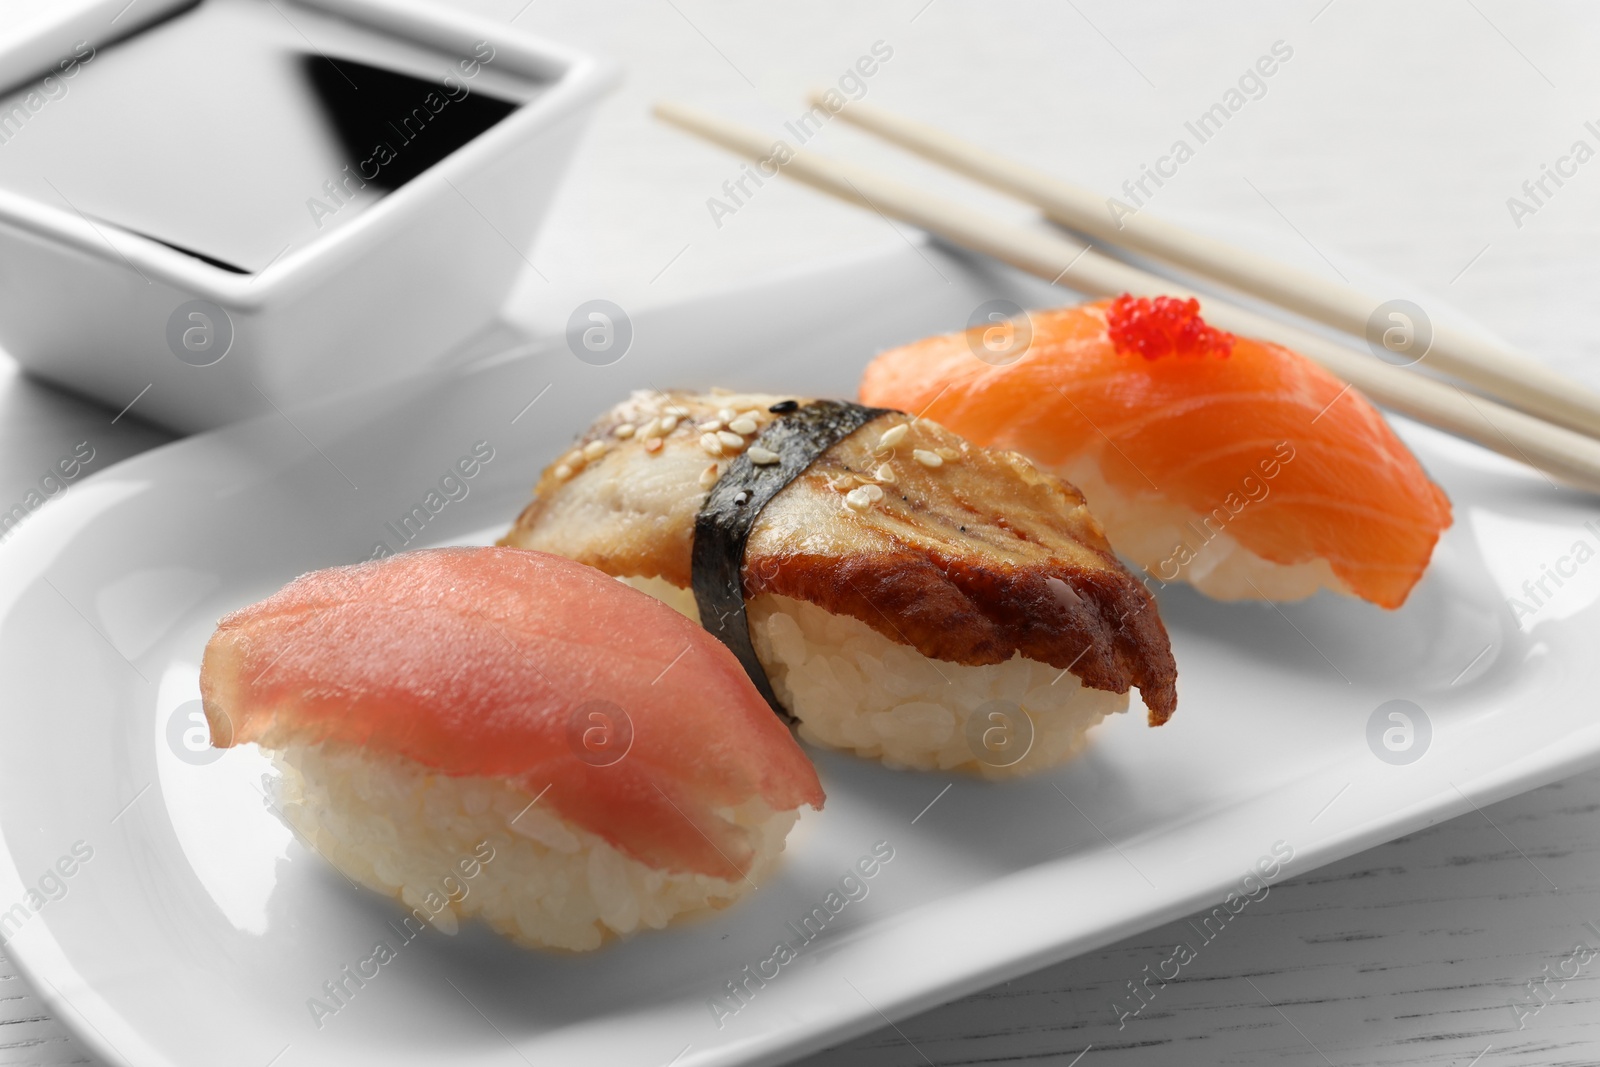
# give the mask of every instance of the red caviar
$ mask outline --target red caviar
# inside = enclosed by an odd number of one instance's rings
[[[1150,361],[1169,355],[1198,358],[1213,354],[1221,358],[1229,357],[1235,339],[1233,335],[1207,325],[1199,314],[1199,301],[1193,298],[1182,300],[1173,297],[1137,298],[1125,293],[1115,299],[1107,311],[1109,335],[1117,352],[1124,355],[1136,353]]]

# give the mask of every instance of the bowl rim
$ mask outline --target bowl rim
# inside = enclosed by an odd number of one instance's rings
[[[468,13],[415,0],[285,0],[384,35],[445,52],[470,50],[472,42],[489,41],[514,72],[549,84],[494,125],[364,210],[348,223],[249,274],[226,270],[110,222],[96,225],[77,212],[0,188],[0,233],[18,231],[120,268],[132,268],[145,278],[243,312],[260,311],[327,282],[377,248],[389,233],[424,211],[433,200],[446,196],[466,197],[457,184],[514,145],[558,124],[610,91],[621,78],[616,64],[536,35]]]

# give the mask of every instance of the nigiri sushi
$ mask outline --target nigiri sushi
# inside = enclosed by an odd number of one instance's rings
[[[825,798],[813,767],[725,648],[681,615],[588,567],[555,556],[509,548],[443,548],[312,573],[222,620],[203,653],[201,692],[214,746],[254,743],[271,752],[283,775],[278,803],[288,823],[350,879],[405,902],[415,917],[453,934],[460,918],[475,916],[521,944],[579,950],[694,912],[725,906],[759,883],[775,861],[802,805],[820,809]]]
[[[983,445],[1017,450],[1079,487],[1119,552],[1161,583],[1183,580],[1216,599],[1293,600],[1326,588],[1392,609],[1401,606],[1429,563],[1435,544],[1452,519],[1449,500],[1370,403],[1310,360],[1276,344],[1225,334],[1204,323],[1196,300],[1125,297],[1028,315],[1026,352],[1002,367],[975,357],[982,343],[973,333],[938,336],[882,353],[868,366],[859,388],[863,402],[912,409]]]
[[[903,767],[971,769],[987,777],[1016,776],[1056,765],[1078,751],[1090,726],[1127,706],[1129,687],[1138,686],[1153,726],[1166,721],[1176,706],[1176,670],[1165,630],[1147,591],[1119,564],[1078,492],[1014,453],[981,450],[932,422],[844,402],[763,395],[638,393],[601,416],[539,479],[536,495],[501,543],[566,555],[651,591],[701,621],[736,653],[775,708],[796,718],[801,738]]]

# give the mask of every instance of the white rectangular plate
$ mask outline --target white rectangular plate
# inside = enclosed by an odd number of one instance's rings
[[[828,796],[825,811],[804,816],[772,881],[727,913],[580,957],[520,951],[475,925],[453,938],[430,931],[402,944],[391,903],[346,884],[265,810],[258,786],[266,764],[252,748],[203,763],[186,745],[201,650],[217,618],[304,572],[400,547],[396,526],[480,440],[495,452],[462,499],[445,502],[412,545],[488,541],[514,518],[541,468],[597,413],[635,387],[724,386],[851,396],[863,364],[880,347],[963,325],[976,304],[998,294],[1037,307],[1062,295],[928,250],[946,285],[919,252],[866,259],[774,286],[634,316],[632,347],[618,363],[590,367],[556,343],[466,368],[455,375],[252,421],[154,450],[79,483],[0,546],[0,724],[0,934],[56,1013],[105,1059],[134,1064],[432,1064],[611,1063],[696,1065],[774,1063],[1224,899],[1263,858],[1275,881],[1600,760],[1594,705],[1600,564],[1573,564],[1575,542],[1600,546],[1583,499],[1430,431],[1401,428],[1457,507],[1428,576],[1399,613],[1327,595],[1299,605],[1218,604],[1176,588],[1159,596],[1180,668],[1180,712],[1153,731],[1137,709],[1097,728],[1089,751],[1061,773],[1010,785],[902,771],[815,751]],[[895,855],[793,960],[740,1001],[719,1000],[746,967],[760,965],[861,857],[882,841]],[[1413,702],[1432,729],[1424,756],[1404,766],[1380,760],[1367,740],[1374,710],[1394,698]],[[307,1003],[383,940],[397,956],[320,1020]],[[1506,599],[1566,556],[1571,574],[1532,617],[1515,618]]]

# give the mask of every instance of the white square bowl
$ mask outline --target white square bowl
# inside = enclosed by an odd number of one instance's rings
[[[537,91],[494,125],[337,227],[313,236],[251,274],[229,269],[79,211],[69,203],[0,189],[0,347],[37,375],[121,409],[138,397],[137,414],[182,431],[202,430],[267,410],[416,373],[493,322],[518,274],[528,263],[525,251],[595,104],[617,79],[611,65],[497,24],[413,0],[204,0],[214,5],[260,5],[312,45],[359,36],[437,55],[441,70],[492,46],[495,70],[536,85]]]

